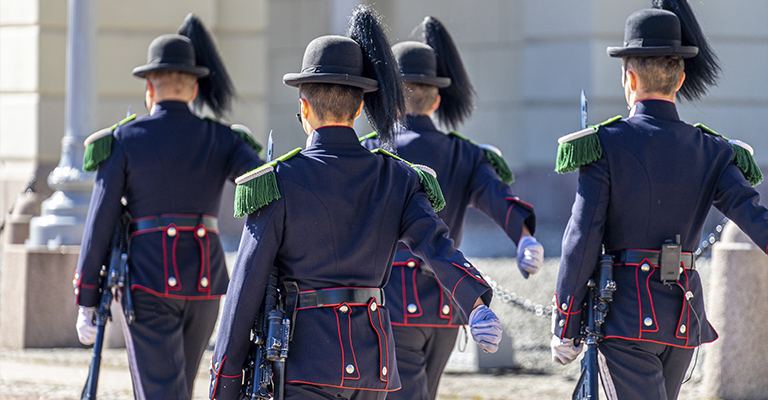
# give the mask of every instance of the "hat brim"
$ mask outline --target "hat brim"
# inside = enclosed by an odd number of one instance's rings
[[[177,71],[191,74],[200,79],[209,75],[209,70],[207,67],[199,66],[193,66],[165,63],[158,63],[156,64],[149,64],[137,67],[133,69],[133,75],[140,78],[146,78],[147,74],[157,71]]]
[[[647,46],[645,47],[608,47],[607,50],[608,55],[612,57],[643,57],[666,56],[679,56],[685,59],[695,57],[698,53],[698,47],[692,46]]]
[[[296,87],[305,83],[324,83],[351,86],[361,88],[365,93],[378,91],[378,83],[376,80],[360,76],[346,74],[328,73],[288,73],[283,76],[283,83],[289,86]]]
[[[435,86],[441,89],[449,87],[451,84],[451,79],[447,77],[440,77],[430,76],[422,74],[401,74],[404,82],[410,82],[423,84]]]

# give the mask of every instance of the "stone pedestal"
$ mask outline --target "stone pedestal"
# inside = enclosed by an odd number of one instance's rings
[[[765,342],[768,323],[764,317],[768,311],[768,303],[762,300],[768,283],[768,257],[733,223],[729,222],[724,229],[721,241],[714,245],[712,251],[712,266],[707,301],[707,317],[720,336],[714,343],[706,345],[706,356],[704,364],[703,398],[740,399],[768,399],[768,380],[765,375],[768,370],[768,347]]]
[[[74,303],[72,281],[80,246],[63,246],[56,250],[42,249],[28,249],[23,244],[6,245],[3,252],[2,277],[0,284],[0,347],[19,349],[33,347],[80,347],[75,328],[77,309]]]

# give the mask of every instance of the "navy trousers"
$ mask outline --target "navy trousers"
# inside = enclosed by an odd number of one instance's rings
[[[659,343],[609,338],[601,341],[598,347],[599,351],[600,371],[607,399],[612,400],[618,399],[623,400],[641,399],[656,400],[673,400],[677,399],[681,385],[695,349],[680,348]]]
[[[134,389],[134,396],[137,400],[152,399],[187,400],[191,398],[195,379],[203,353],[207,346],[217,318],[219,307],[219,299],[197,300],[186,300],[162,298],[140,290],[132,290],[136,319],[129,327],[130,335],[126,335],[126,344]]]
[[[301,384],[285,384],[285,400],[327,400],[332,399],[355,400],[383,400],[387,398],[387,394],[392,392],[381,391],[361,390],[349,389],[325,386]]]
[[[428,400],[435,399],[441,376],[453,348],[459,328],[444,328],[413,326],[399,326],[393,325],[392,329],[395,341],[397,363],[401,381],[402,389],[390,393],[387,399],[420,400]]]

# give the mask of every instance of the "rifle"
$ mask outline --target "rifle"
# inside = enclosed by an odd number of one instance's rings
[[[284,400],[285,364],[289,347],[291,323],[279,301],[280,297],[278,287],[277,268],[269,275],[269,282],[266,288],[264,304],[255,321],[252,331],[252,337],[249,353],[244,366],[243,399],[276,400]]]
[[[582,325],[582,335],[587,346],[586,353],[581,362],[581,375],[572,396],[572,400],[598,400],[598,371],[597,348],[599,342],[603,336],[601,328],[609,309],[608,303],[612,301],[613,293],[616,289],[616,284],[613,278],[613,256],[604,254],[601,259],[594,278],[588,281],[589,291],[587,305],[587,321],[586,326]]]
[[[127,229],[130,222],[130,216],[124,211],[119,219],[112,238],[109,268],[103,265],[100,274],[102,295],[98,310],[95,314],[97,333],[93,348],[93,353],[88,376],[81,395],[81,400],[96,399],[97,388],[106,323],[112,317],[110,309],[115,293],[123,288],[123,306],[127,324],[133,323],[134,313],[130,291],[130,278],[128,274],[128,265],[127,260],[128,256]]]

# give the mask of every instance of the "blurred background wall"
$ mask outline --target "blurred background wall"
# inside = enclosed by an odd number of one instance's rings
[[[477,142],[499,146],[516,175],[515,193],[536,207],[540,238],[551,257],[559,254],[559,241],[570,213],[577,174],[558,175],[553,172],[558,137],[579,129],[579,93],[583,87],[589,99],[589,120],[593,124],[627,111],[620,83],[620,61],[606,56],[605,47],[622,44],[624,21],[635,10],[650,6],[650,0],[377,0],[373,6],[384,16],[392,43],[415,38],[411,32],[427,14],[441,19],[456,41],[478,95],[477,110],[460,132]],[[345,33],[347,18],[357,1],[347,0],[136,0],[128,2],[97,0],[97,66],[98,98],[94,131],[123,119],[128,108],[140,116],[146,113],[143,103],[144,82],[131,76],[131,69],[146,62],[146,51],[151,40],[160,34],[175,32],[188,12],[198,13],[214,36],[240,96],[228,121],[249,125],[257,140],[264,144],[270,130],[274,130],[276,155],[304,145],[306,136],[294,118],[298,108],[298,90],[282,85],[282,74],[299,71],[305,44],[319,35]],[[46,197],[51,193],[44,182],[59,158],[64,127],[64,99],[66,19],[67,6],[65,0],[0,0],[0,211],[5,212],[19,191],[26,187],[30,174],[38,174],[38,190]],[[700,103],[680,102],[681,117],[690,123],[701,122],[726,136],[744,140],[755,147],[758,164],[768,168],[768,138],[763,134],[762,119],[768,112],[768,3],[763,0],[716,1],[692,0],[692,5],[724,68],[720,84]],[[508,256],[515,251],[496,226],[479,213],[470,213],[463,248],[470,256]],[[231,189],[229,198],[224,200],[221,215],[225,244],[230,251],[236,248],[242,221],[231,218]],[[359,136],[371,131],[362,118],[357,125]]]

